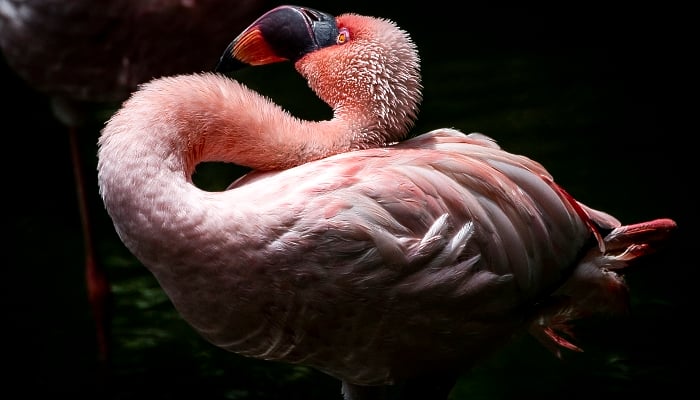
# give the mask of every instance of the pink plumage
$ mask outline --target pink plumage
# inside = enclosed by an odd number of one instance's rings
[[[234,40],[224,57],[255,65],[270,60],[290,59],[312,88],[335,111],[332,120],[316,122],[299,120],[243,85],[219,74],[184,75],[154,80],[135,92],[105,127],[99,142],[99,184],[104,203],[123,242],[155,276],[181,314],[204,338],[225,349],[251,357],[310,365],[343,381],[345,399],[373,398],[383,386],[408,385],[405,394],[427,393],[447,395],[457,370],[474,364],[526,328],[553,351],[579,348],[568,340],[569,320],[597,312],[621,311],[627,304],[627,288],[616,271],[663,243],[676,224],[667,218],[625,226],[612,216],[582,204],[560,188],[542,165],[524,156],[508,153],[486,136],[441,128],[401,142],[412,126],[421,98],[418,56],[408,34],[388,20],[350,14],[336,18],[309,8],[284,6],[266,13]],[[195,166],[202,161],[225,161],[248,166],[255,170],[222,192],[205,192],[190,181]],[[282,27],[295,34],[282,38],[274,36]]]

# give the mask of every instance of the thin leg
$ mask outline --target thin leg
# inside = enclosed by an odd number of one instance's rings
[[[111,292],[104,269],[97,261],[95,254],[92,229],[89,210],[85,188],[85,182],[77,136],[77,127],[69,127],[69,134],[70,148],[78,203],[84,244],[85,260],[86,284],[88,297],[96,327],[96,338],[98,354],[98,359],[102,365],[108,364],[110,357],[110,347],[109,342],[111,318],[110,305]]]

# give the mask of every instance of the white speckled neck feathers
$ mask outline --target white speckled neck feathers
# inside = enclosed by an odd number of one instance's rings
[[[337,17],[338,28],[348,30],[349,38],[348,43],[324,48],[306,55],[295,64],[297,69],[318,96],[334,109],[334,120],[342,121],[348,126],[354,149],[377,147],[403,139],[414,124],[421,99],[420,60],[415,45],[407,33],[396,26],[392,21],[350,14]]]

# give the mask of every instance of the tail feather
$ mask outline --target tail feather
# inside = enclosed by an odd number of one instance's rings
[[[560,358],[562,348],[577,351],[582,350],[564,337],[574,338],[569,322],[592,314],[607,313],[617,314],[627,312],[629,304],[628,288],[622,277],[616,272],[625,268],[641,257],[654,253],[665,244],[676,227],[674,220],[664,218],[635,224],[615,227],[602,240],[602,246],[593,248],[581,260],[565,283],[550,297],[549,302],[541,307],[529,327],[531,334]]]
[[[659,246],[664,244],[669,236],[676,229],[676,224],[673,220],[664,218],[630,225],[621,226],[614,229],[604,238],[606,253],[611,253],[618,252],[622,249],[622,253],[631,252],[637,255],[633,258],[650,254],[655,251]],[[637,248],[641,249],[635,250]]]

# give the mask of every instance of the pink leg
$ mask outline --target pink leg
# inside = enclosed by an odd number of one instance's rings
[[[110,304],[111,290],[104,270],[97,260],[94,249],[93,236],[87,201],[81,158],[78,143],[77,127],[69,127],[69,136],[74,175],[84,244],[85,258],[86,285],[88,298],[96,326],[96,339],[99,362],[105,365],[109,362],[110,354],[109,335],[111,319]]]

